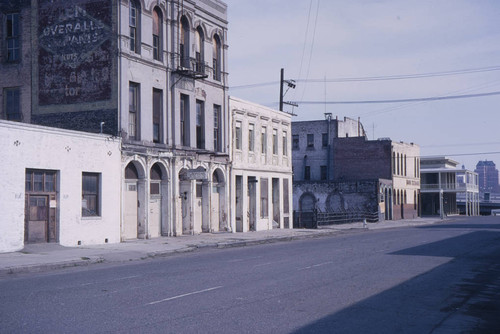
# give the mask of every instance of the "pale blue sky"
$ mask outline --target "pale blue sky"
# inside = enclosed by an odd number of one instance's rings
[[[328,79],[388,76],[442,72],[481,68],[494,68],[484,72],[413,79],[384,81],[322,83],[298,83],[296,89],[287,93],[285,100],[299,101],[347,101],[399,99],[500,92],[500,1],[490,0],[357,0],[319,0],[308,0],[227,0],[229,21],[229,70],[230,86],[235,86],[279,81],[280,68],[285,68],[286,79]],[[415,142],[421,146],[422,155],[444,155],[500,151],[500,95],[485,97],[426,102],[387,104],[326,105],[326,110],[336,116],[360,117],[370,138],[389,137],[396,141]],[[231,89],[231,95],[276,108],[279,96],[279,84],[243,89]],[[293,120],[324,119],[325,105],[301,105],[293,111],[297,114]],[[500,154],[490,155],[450,156],[473,170],[478,160],[491,159],[500,167]]]

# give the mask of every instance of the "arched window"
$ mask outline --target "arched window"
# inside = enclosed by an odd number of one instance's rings
[[[184,67],[189,68],[190,59],[189,48],[189,23],[185,16],[181,18],[180,27],[180,39],[179,43],[180,61],[181,66]]]
[[[162,46],[163,34],[162,35],[163,29],[163,21],[162,14],[161,10],[156,6],[153,11],[153,59],[162,61],[162,56],[163,50]]]
[[[195,38],[195,42],[196,52],[195,56],[196,60],[196,66],[195,70],[200,73],[204,73],[204,35],[203,31],[201,27],[196,28]]]
[[[162,173],[160,165],[156,163],[151,167],[150,172],[150,195],[160,195],[161,193],[161,185]]]
[[[215,33],[213,40],[213,79],[219,81],[221,80],[221,42],[219,36]]]
[[[140,5],[137,0],[130,0],[129,7],[129,26],[130,50],[136,53],[140,53],[140,14],[141,10]]]

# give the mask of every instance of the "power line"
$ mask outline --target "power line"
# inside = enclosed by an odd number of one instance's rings
[[[417,74],[390,75],[388,76],[360,77],[351,77],[328,79],[296,79],[295,82],[318,83],[329,83],[354,82],[385,81],[392,80],[415,79],[434,77],[449,76],[476,73],[498,71],[500,70],[500,66],[492,66],[490,67],[474,68],[449,71],[433,72]],[[239,89],[260,87],[279,84],[278,80],[277,81],[267,82],[233,86],[229,89]]]
[[[370,100],[348,101],[301,101],[300,104],[307,104],[311,105],[324,104],[328,104],[332,105],[337,104],[371,104],[394,103],[413,102],[430,101],[434,101],[454,99],[459,99],[480,97],[489,96],[500,95],[500,91],[496,91],[492,92],[475,94],[470,94],[450,96],[425,97],[421,98],[396,99],[380,100]]]
[[[407,79],[413,79],[433,77],[458,75],[476,73],[496,71],[500,71],[500,66],[491,66],[493,67],[476,68],[448,71],[435,72],[416,74],[391,75],[387,76],[361,77],[328,79],[325,81],[330,82],[347,82],[370,81],[400,80]],[[323,83],[325,79],[297,79],[296,82],[310,82]]]

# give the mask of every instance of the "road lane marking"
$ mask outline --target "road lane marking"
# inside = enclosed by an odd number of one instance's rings
[[[125,280],[139,277],[142,275],[133,275],[135,276],[130,276],[113,279],[110,279],[102,281],[92,282],[80,284],[80,286],[85,286],[97,284],[106,283],[117,281]]]
[[[193,295],[211,291],[216,290],[222,288],[222,286],[216,286],[218,287],[214,287],[206,289],[188,293],[176,296],[171,297],[164,299],[148,303],[148,304],[145,305],[152,305],[180,298]]]
[[[319,267],[326,265],[332,264],[335,262],[331,261],[326,262],[312,265],[307,267],[297,269],[300,270],[305,270],[314,268]]]

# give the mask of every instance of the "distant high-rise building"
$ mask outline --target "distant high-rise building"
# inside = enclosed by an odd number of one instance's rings
[[[486,161],[479,161],[476,166],[475,172],[478,173],[479,179],[479,188],[481,193],[488,192],[493,192],[495,193],[500,192],[499,179],[499,173],[494,162],[485,160]]]

